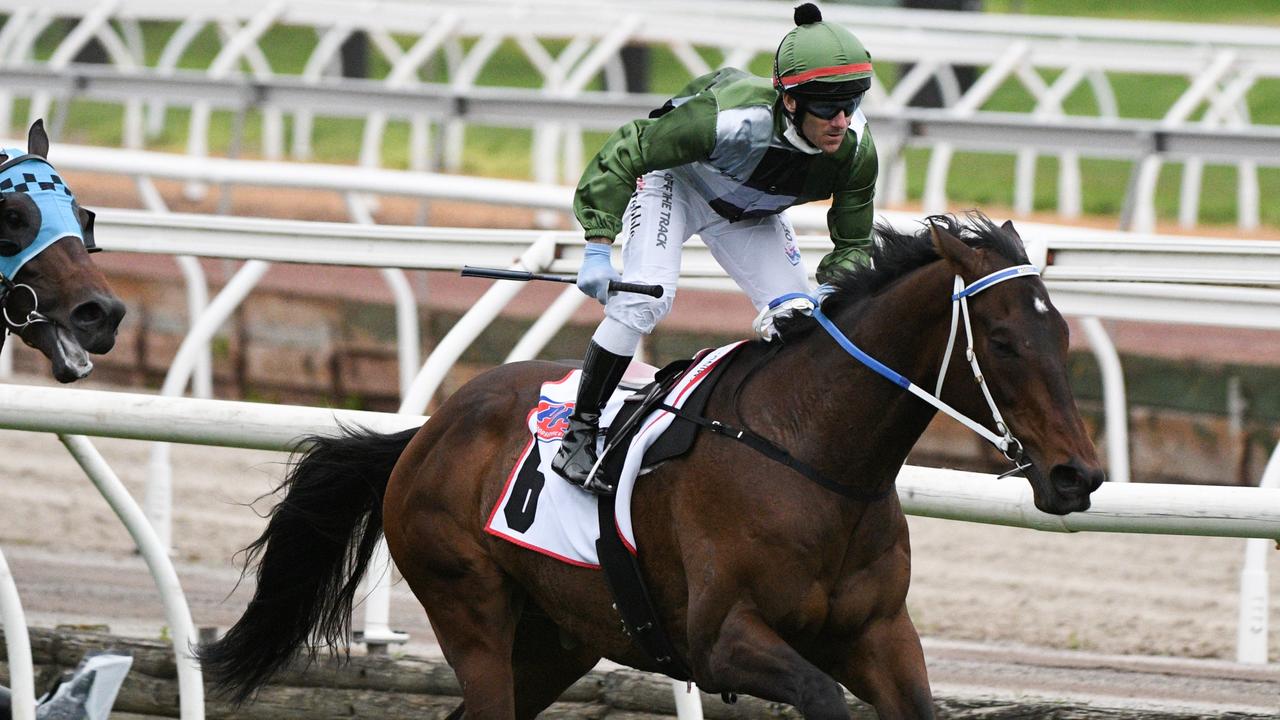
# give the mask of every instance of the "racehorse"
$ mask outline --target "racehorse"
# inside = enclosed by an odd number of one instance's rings
[[[112,291],[103,275],[88,255],[97,249],[93,235],[94,214],[80,206],[67,186],[48,162],[49,140],[41,120],[36,120],[29,130],[27,152],[16,149],[0,149],[0,311],[0,319],[7,333],[0,333],[0,348],[8,332],[16,335],[50,359],[53,377],[64,384],[86,377],[94,367],[88,354],[106,354],[113,346],[119,324],[125,313],[125,305]]]
[[[933,718],[933,705],[920,643],[905,605],[910,573],[908,529],[893,483],[910,450],[935,414],[934,408],[850,358],[810,317],[788,323],[780,341],[744,344],[711,393],[704,416],[755,430],[836,484],[833,490],[726,437],[703,432],[686,455],[659,465],[637,482],[632,503],[638,559],[659,615],[698,686],[706,692],[743,693],[794,705],[808,718],[849,718],[840,683],[887,718]],[[525,419],[544,382],[564,376],[564,365],[526,361],[488,371],[453,394],[421,429],[386,435],[348,428],[340,438],[313,437],[281,487],[284,493],[262,535],[247,550],[258,575],[255,595],[244,615],[223,638],[199,652],[203,665],[224,691],[243,701],[301,648],[346,641],[353,596],[381,531],[410,588],[425,607],[443,652],[461,682],[463,702],[453,718],[533,718],[603,657],[649,671],[659,667],[623,633],[600,571],[568,565],[486,534],[484,525],[527,438]],[[1068,386],[1065,363],[1069,334],[1010,223],[998,227],[976,212],[967,224],[939,216],[914,236],[880,227],[870,266],[839,277],[820,309],[842,335],[885,365],[929,388],[944,375],[947,404],[970,417],[1002,409],[1007,433],[1018,437],[1037,508],[1058,515],[1085,510],[1104,477]],[[969,289],[1007,267],[1012,278],[969,297],[973,354],[983,363],[984,384],[975,383],[965,362],[943,365],[957,275]]]

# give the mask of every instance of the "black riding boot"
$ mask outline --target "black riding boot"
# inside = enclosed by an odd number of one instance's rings
[[[552,469],[571,482],[597,494],[613,492],[614,488],[594,477],[588,484],[588,477],[598,458],[596,446],[601,409],[618,384],[632,357],[616,355],[604,349],[592,341],[584,358],[582,374],[574,411],[569,420],[569,428],[564,437],[561,448],[551,463]]]

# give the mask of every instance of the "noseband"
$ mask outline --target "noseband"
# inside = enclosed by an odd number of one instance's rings
[[[952,296],[952,319],[948,342],[941,367],[935,393],[930,393],[869,355],[850,340],[821,310],[820,300],[798,293],[785,295],[772,301],[770,306],[797,298],[808,298],[813,304],[812,315],[842,349],[872,370],[903,388],[969,428],[995,446],[1015,467],[999,477],[1006,477],[1025,470],[1031,464],[1024,461],[1023,444],[1012,435],[999,410],[986,383],[975,353],[967,298],[1004,281],[1021,277],[1039,276],[1039,270],[1034,265],[1024,264],[996,271],[966,286],[961,277],[956,276]],[[964,323],[967,340],[966,356],[976,381],[981,388],[995,423],[996,433],[943,402],[940,397],[943,382],[949,363],[961,315]]]

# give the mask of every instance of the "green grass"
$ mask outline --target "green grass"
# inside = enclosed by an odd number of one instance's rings
[[[1280,25],[1280,3],[1275,0],[1223,0],[1213,3],[1185,0],[985,0],[991,12]],[[531,178],[531,130],[470,125],[467,129],[463,173],[518,178]],[[962,152],[955,157],[948,180],[948,195],[957,206],[1008,206],[1012,204],[1014,157]],[[1162,116],[1190,83],[1179,77],[1116,74],[1109,76],[1121,117],[1154,119]],[[1084,212],[1111,217],[1119,212],[1132,168],[1129,162],[1087,159],[1082,162]],[[101,145],[118,145],[122,142],[123,109],[111,103],[72,101],[64,125],[64,140]],[[317,118],[312,143],[317,162],[352,163],[359,157],[363,121]],[[301,73],[317,37],[309,27],[273,27],[263,44],[273,73]],[[1206,168],[1200,218],[1207,224],[1233,224],[1236,220],[1236,180],[1234,168],[1218,166]],[[512,41],[503,45],[478,76],[478,84],[535,87],[541,82],[533,65]],[[658,94],[673,94],[690,79],[680,62],[666,49],[651,53],[651,89]],[[1280,125],[1280,79],[1259,82],[1247,97],[1255,122]],[[147,142],[152,149],[185,152],[189,111],[177,108],[168,111],[163,133]],[[1034,98],[1014,79],[999,87],[982,110],[1026,113],[1034,107]],[[1057,160],[1051,156],[1038,159],[1034,205],[1037,210],[1053,210],[1057,204]],[[384,167],[408,167],[408,124],[389,122],[382,150]],[[1157,212],[1162,219],[1176,218],[1181,166],[1165,166],[1158,191]],[[204,68],[220,48],[215,31],[205,28],[180,59],[181,68]],[[210,144],[213,154],[228,153],[237,119],[232,112],[217,112],[211,119]],[[1063,103],[1068,115],[1096,116],[1100,103],[1086,82],[1075,89]],[[907,152],[909,199],[920,198],[929,151],[913,148]],[[147,61],[154,64],[176,24],[154,23],[144,26]],[[247,113],[240,155],[261,156],[262,124],[258,112]],[[37,56],[48,58],[65,28],[54,23],[37,41]],[[444,53],[438,53],[418,74],[425,82],[445,79]],[[1280,171],[1265,170],[1260,175],[1262,198],[1280,189]],[[389,73],[389,63],[376,52],[370,56],[370,77],[381,78]],[[604,141],[606,133],[588,133],[584,139],[584,157],[589,157]],[[762,53],[747,65],[749,71],[767,76],[771,58]],[[1280,208],[1263,204],[1263,224],[1280,227]],[[702,47],[698,50],[712,68],[723,60],[721,50]],[[890,89],[896,79],[895,68],[883,67],[880,77]],[[552,56],[564,49],[565,42],[542,42]],[[26,102],[17,102],[14,117],[26,118]],[[395,39],[406,51],[415,39],[404,35]],[[1057,71],[1041,71],[1041,77],[1049,84],[1057,77]],[[439,143],[439,126],[433,127],[433,146]],[[601,88],[600,78],[589,87]]]

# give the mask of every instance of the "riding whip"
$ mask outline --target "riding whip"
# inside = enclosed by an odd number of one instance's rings
[[[577,280],[575,275],[562,275],[546,274],[504,269],[464,266],[461,272],[462,277],[477,277],[506,280],[525,281],[547,281],[574,284]],[[608,288],[610,292],[628,292],[648,295],[658,299],[663,296],[664,290],[661,285],[653,285],[615,281],[610,281]]]

